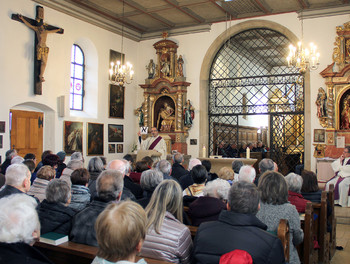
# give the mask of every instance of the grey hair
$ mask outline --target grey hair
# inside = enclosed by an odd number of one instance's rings
[[[275,166],[273,160],[266,158],[264,159],[262,159],[259,163],[259,169],[261,174],[262,174],[267,171],[274,171]]]
[[[96,185],[97,192],[99,197],[103,199],[111,199],[116,200],[121,192],[122,192],[124,186],[123,177],[123,173],[119,171],[115,170],[105,170],[98,176],[97,180]]]
[[[163,175],[160,171],[152,169],[142,172],[140,180],[140,185],[143,190],[152,191],[156,188],[157,185],[163,181]]]
[[[237,159],[233,161],[232,164],[232,169],[236,175],[237,174],[238,174],[241,167],[244,165],[242,161],[241,160],[237,160]]]
[[[61,203],[66,204],[71,196],[71,189],[69,185],[66,181],[58,179],[52,179],[47,186],[46,191],[46,199],[48,202],[55,203]]]
[[[131,169],[131,165],[130,165],[129,161],[125,160],[127,159],[122,159],[122,160],[125,164],[125,170],[124,174],[127,175],[130,173]]]
[[[192,170],[193,167],[197,165],[202,165],[201,161],[199,159],[193,158],[194,159],[190,159],[189,163],[188,170]]]
[[[4,155],[6,155],[6,159],[11,159],[15,156],[17,155],[17,151],[15,149],[11,149],[5,152],[7,153]]]
[[[24,180],[29,177],[31,176],[31,174],[27,166],[23,164],[12,164],[7,168],[5,176],[5,183],[6,185],[17,186],[21,186]]]
[[[243,181],[239,181],[234,183],[231,187],[229,192],[228,203],[230,207],[230,210],[236,213],[247,214],[251,214],[256,215],[259,209],[259,193],[257,188],[254,184]]]
[[[230,185],[228,181],[221,179],[220,180],[219,178],[212,181],[209,181],[206,185],[203,191],[204,196],[215,197],[222,200],[227,200],[228,198],[228,193],[231,186]]]
[[[171,169],[172,167],[169,161],[165,160],[160,160],[157,164],[157,169],[164,174],[170,175]]]
[[[181,163],[183,160],[183,154],[182,154],[178,152],[179,153],[175,153],[173,156],[173,162],[176,163]]]
[[[0,242],[9,243],[14,243],[23,242],[28,244],[32,243],[34,239],[32,235],[34,231],[40,231],[40,224],[38,216],[36,209],[37,204],[36,200],[32,197],[28,195],[18,194],[14,194],[0,199],[0,227]]]
[[[91,159],[90,160],[88,164],[88,171],[91,172],[100,172],[104,170],[104,166],[102,161],[100,157],[94,157]]]
[[[24,160],[25,159],[20,156],[16,156],[11,159],[11,164],[18,164],[23,162]]]
[[[293,192],[300,193],[303,182],[303,180],[301,176],[297,174],[293,173],[289,173],[285,178],[286,182],[287,182],[288,190]]]
[[[239,172],[238,177],[238,181],[244,181],[248,182],[253,183],[256,176],[256,172],[254,167],[247,165],[243,165],[245,166],[242,166]]]
[[[71,169],[72,170],[78,169],[80,168],[84,168],[84,163],[80,160],[70,160],[67,164],[67,168]]]
[[[83,156],[81,152],[75,152],[71,154],[71,160],[76,160],[83,161]]]

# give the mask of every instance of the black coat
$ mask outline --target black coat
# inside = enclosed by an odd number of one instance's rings
[[[133,180],[129,177],[125,175],[124,180],[124,187],[131,191],[134,195],[136,199],[140,199],[143,198],[143,191],[140,185],[133,182]]]
[[[60,203],[51,203],[44,199],[37,209],[41,226],[41,235],[50,232],[54,232],[62,234],[69,235],[71,230],[72,224],[72,219],[76,212],[70,208],[65,206]]]
[[[231,211],[222,211],[219,217],[218,221],[204,223],[200,225],[195,237],[193,255],[193,263],[211,263],[209,264],[219,263],[220,258],[223,254],[239,249],[247,251],[252,257],[254,264],[273,263],[271,264],[285,263],[284,253],[281,241],[275,236],[265,231],[268,227],[253,215],[235,213]]]
[[[0,242],[0,263],[13,264],[54,264],[37,249],[27,244],[21,242],[17,243],[6,243]]]
[[[171,176],[178,180],[179,181],[181,177],[182,176],[186,174],[188,174],[188,170],[187,170],[179,163],[175,162],[172,167],[172,169]]]

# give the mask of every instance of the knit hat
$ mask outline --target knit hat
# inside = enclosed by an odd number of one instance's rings
[[[62,161],[65,159],[66,153],[65,151],[61,151],[57,153],[57,157],[58,155],[61,162]]]

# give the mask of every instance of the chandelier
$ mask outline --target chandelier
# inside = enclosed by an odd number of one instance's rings
[[[303,44],[303,37],[304,33],[303,22],[303,17],[301,13],[302,40],[302,41],[298,42],[298,43],[297,47],[291,44],[289,46],[289,54],[287,58],[286,58],[288,63],[288,67],[294,67],[298,68],[301,74],[305,74],[307,70],[313,71],[312,70],[317,70],[319,63],[319,58],[320,54],[317,51],[317,46],[312,43],[309,44],[309,48],[305,48]]]
[[[115,85],[124,86],[126,82],[126,84],[130,84],[132,82],[134,73],[132,64],[128,62],[127,61],[124,65],[125,59],[123,52],[124,29],[124,24],[122,21],[122,29],[121,50],[121,61],[117,60],[114,64],[114,62],[111,62],[110,68],[109,70],[110,82]],[[124,16],[124,2],[123,0],[122,19],[120,20],[123,20]]]

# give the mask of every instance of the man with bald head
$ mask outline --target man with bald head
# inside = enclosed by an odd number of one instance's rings
[[[131,190],[126,186],[125,185],[125,175],[129,169],[128,170],[129,167],[128,162],[125,160],[113,160],[109,162],[107,166],[107,170],[113,170],[117,171],[121,173],[123,177],[124,186],[123,189],[123,193],[121,199],[121,200],[125,200],[129,199],[133,201],[135,201],[137,200],[135,196]],[[139,196],[137,191],[137,194],[135,195]]]

